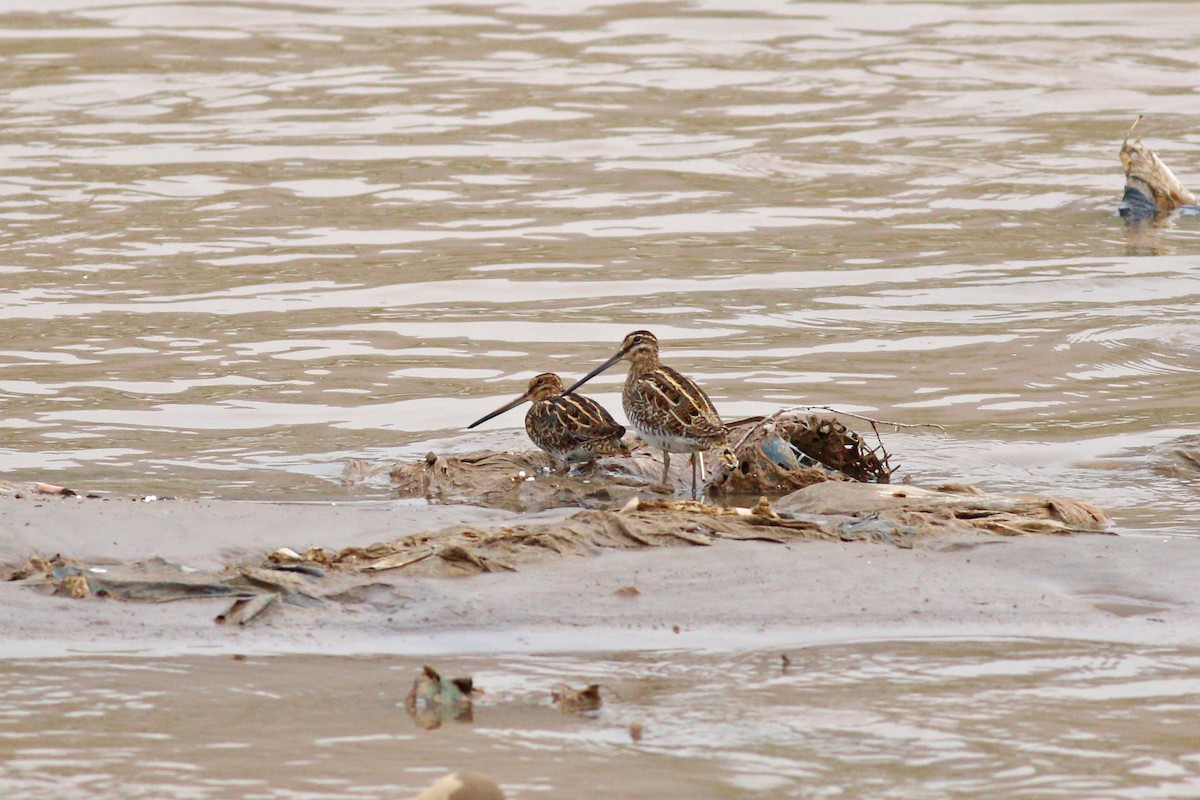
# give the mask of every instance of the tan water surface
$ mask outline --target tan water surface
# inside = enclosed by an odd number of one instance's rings
[[[254,2],[234,4],[17,0],[0,10],[0,219],[0,469],[6,477],[52,479],[84,490],[258,498],[348,497],[335,479],[346,456],[391,461],[438,447],[520,442],[521,433],[463,438],[463,425],[517,393],[540,370],[582,375],[635,327],[657,332],[667,361],[702,382],[726,419],[796,405],[825,405],[949,429],[892,436],[896,457],[917,481],[954,477],[1000,490],[1049,488],[1102,503],[1130,527],[1194,533],[1196,473],[1164,477],[1153,471],[1152,449],[1196,429],[1200,223],[1127,231],[1114,212],[1123,184],[1116,150],[1136,113],[1149,115],[1139,132],[1188,183],[1200,148],[1200,17],[1192,3],[1025,3],[544,2]],[[594,382],[592,392],[619,414],[618,369]],[[491,423],[492,430],[520,428],[516,411]],[[349,496],[386,496],[382,484]]]
[[[1126,534],[1196,536],[1200,471],[1168,456],[1177,441],[1199,432],[1200,219],[1127,230],[1115,213],[1123,185],[1117,149],[1136,114],[1148,115],[1138,132],[1193,190],[1200,185],[1200,16],[1194,2],[787,3],[782,0],[615,2],[604,0],[325,0],[212,2],[9,0],[0,18],[0,477],[54,481],[99,493],[333,500],[388,497],[385,483],[347,488],[336,480],[347,457],[384,461],[523,441],[517,411],[468,436],[463,425],[514,396],[542,370],[579,377],[637,327],[658,333],[667,362],[701,382],[726,418],[813,404],[947,429],[905,429],[885,441],[918,484],[955,478],[997,491],[1047,491],[1100,503]],[[776,652],[442,659],[448,674],[474,674],[485,692],[473,722],[420,731],[397,706],[420,662],[400,659],[114,659],[5,661],[0,673],[0,796],[18,798],[397,798],[463,765],[495,773],[514,798],[984,797],[1101,799],[1199,796],[1200,654],[1136,646],[1010,642],[889,643],[799,650],[785,675]],[[561,680],[604,682],[619,694],[593,719],[562,716],[548,705],[549,687]],[[591,392],[619,416],[620,369],[593,381]]]
[[[448,675],[472,675],[483,692],[470,722],[450,721],[433,730],[421,729],[405,712],[402,700],[422,662],[396,658],[82,659],[11,663],[0,675],[0,786],[6,796],[47,800],[119,798],[387,800],[409,796],[450,769],[470,769],[497,776],[512,797],[611,798],[1070,798],[1195,797],[1200,791],[1200,754],[1196,752],[1195,721],[1200,715],[1200,652],[1159,647],[1134,654],[1106,645],[1011,640],[987,642],[905,642],[816,647],[789,651],[791,664],[785,671],[779,652],[620,655],[441,659],[439,665]],[[586,716],[563,715],[551,705],[550,690],[561,681],[604,683],[602,710]],[[640,724],[640,741],[629,731]]]

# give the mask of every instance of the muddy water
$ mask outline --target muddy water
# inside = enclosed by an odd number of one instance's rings
[[[52,480],[99,492],[275,499],[387,497],[386,486],[344,487],[335,480],[347,456],[386,462],[443,448],[519,442],[517,413],[468,438],[461,426],[518,393],[535,372],[583,373],[635,327],[655,330],[670,363],[701,381],[727,418],[810,403],[947,429],[896,433],[886,441],[918,483],[952,478],[1003,491],[1053,489],[1109,508],[1125,533],[1196,535],[1198,473],[1163,456],[1180,438],[1199,433],[1200,221],[1131,232],[1118,222],[1120,140],[1136,113],[1149,115],[1140,132],[1192,188],[1200,184],[1200,20],[1193,3],[863,4],[754,2],[356,2],[198,4],[13,1],[0,7],[0,477]],[[379,798],[403,796],[444,769],[474,763],[520,797],[1156,797],[1200,792],[1195,746],[1200,660],[1197,652],[1049,642],[960,642],[817,648],[793,654],[794,670],[781,675],[777,653],[688,653],[442,661],[447,672],[473,672],[488,692],[473,722],[420,732],[395,705],[418,663],[383,659],[5,661],[0,669],[0,794],[6,797]],[[546,706],[547,688],[565,677],[609,683],[622,696],[595,719],[564,718]],[[591,392],[619,414],[619,373],[597,379]],[[626,730],[636,720],[648,733],[635,745]]]
[[[877,797],[1143,798],[1192,796],[1200,787],[1200,761],[1195,748],[1195,721],[1200,715],[1200,652],[1157,648],[1134,655],[1107,646],[1051,642],[885,643],[792,650],[790,669],[783,671],[779,652],[716,654],[655,653],[581,659],[527,656],[438,662],[450,674],[471,674],[484,690],[471,722],[449,722],[434,730],[418,729],[399,704],[421,662],[386,658],[206,658],[135,661],[112,659],[9,663],[0,674],[0,788],[6,798],[236,798],[387,799],[407,796],[449,769],[472,768],[498,777],[512,797],[630,798]],[[591,717],[565,716],[549,705],[550,689],[562,680],[605,683],[606,706]],[[628,732],[635,722],[644,728],[640,742]]]
[[[851,4],[526,2],[183,5],[65,1],[6,4],[0,15],[0,104],[6,127],[0,147],[0,470],[9,478],[38,477],[98,491],[266,498],[348,496],[334,479],[345,457],[393,460],[445,445],[476,446],[460,429],[547,369],[578,376],[634,327],[656,330],[670,362],[702,381],[727,418],[799,404],[831,405],[913,423],[941,422],[949,434],[897,435],[889,443],[918,481],[954,477],[1005,490],[1055,487],[1113,508],[1128,527],[1189,534],[1197,521],[1194,471],[1162,478],[1152,467],[1152,449],[1196,429],[1200,226],[1127,232],[1114,214],[1122,183],[1116,149],[1136,112],[1150,115],[1141,132],[1187,182],[1196,180],[1200,19],[1191,3]],[[616,409],[619,373],[597,380],[592,392]],[[516,413],[495,421],[492,431],[521,425]],[[356,490],[351,496],[385,496],[383,486]]]

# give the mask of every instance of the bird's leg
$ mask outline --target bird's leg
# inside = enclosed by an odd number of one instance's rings
[[[668,450],[664,449],[663,454],[664,465],[661,483],[666,484],[668,483],[670,460],[670,454]]]
[[[698,500],[697,489],[697,464],[699,453],[697,452],[693,452],[690,457],[692,477],[691,496],[693,500]]]
[[[707,475],[704,460],[704,455],[703,451],[696,452],[699,463],[699,473],[702,484],[707,481]]]

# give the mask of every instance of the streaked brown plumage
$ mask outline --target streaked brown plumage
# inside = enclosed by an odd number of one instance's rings
[[[572,463],[593,461],[600,455],[630,455],[629,448],[620,440],[625,431],[599,403],[587,397],[578,395],[564,395],[564,387],[559,375],[552,373],[543,373],[530,380],[526,393],[467,427],[472,428],[529,400],[532,404],[525,417],[526,431],[536,446],[553,457],[559,467],[566,468]]]
[[[737,461],[729,447],[727,431],[708,396],[696,383],[660,362],[657,338],[651,332],[642,330],[627,335],[617,353],[567,390],[568,395],[585,382],[622,359],[628,360],[631,366],[623,389],[623,408],[631,424],[641,437],[653,446],[662,450],[664,463],[663,482],[668,481],[670,453],[691,453],[693,497],[696,493],[697,459],[700,472],[704,473],[703,450],[720,448],[724,460],[732,466]]]

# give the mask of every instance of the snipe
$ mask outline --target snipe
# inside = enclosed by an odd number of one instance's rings
[[[625,431],[598,402],[582,395],[565,395],[563,382],[556,373],[543,373],[532,378],[524,394],[471,424],[467,428],[472,428],[527,401],[533,403],[525,417],[526,431],[535,445],[553,458],[560,469],[568,469],[571,463],[591,462],[601,455],[630,455],[629,448],[620,440]]]
[[[700,473],[704,474],[703,451],[720,447],[722,458],[732,466],[736,464],[736,458],[729,447],[727,429],[721,421],[711,400],[696,383],[660,362],[658,341],[652,332],[641,330],[627,334],[618,352],[565,391],[568,396],[581,385],[623,359],[630,361],[630,367],[623,391],[623,408],[632,426],[643,439],[663,452],[664,465],[662,482],[667,483],[671,453],[689,453],[692,467],[692,496],[697,497],[697,461]]]

